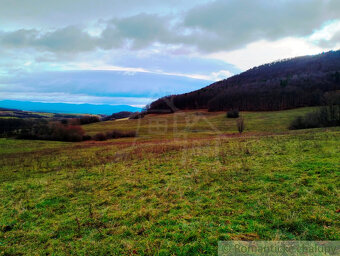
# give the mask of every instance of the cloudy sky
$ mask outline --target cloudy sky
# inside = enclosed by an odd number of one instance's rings
[[[254,66],[279,59],[340,49],[340,0],[334,0],[201,0],[123,0],[0,0],[0,100],[5,99],[50,102],[109,104],[126,104],[136,106],[142,106],[161,96],[191,91],[207,85],[214,81],[232,76]]]

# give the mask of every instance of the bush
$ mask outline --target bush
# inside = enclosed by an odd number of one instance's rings
[[[97,116],[92,115],[88,115],[86,116],[81,116],[83,117],[79,118],[80,122],[81,125],[93,123],[100,122],[100,118]]]
[[[101,133],[96,133],[98,134],[94,135],[93,139],[97,141],[103,141],[107,140],[107,138],[105,134]]]
[[[48,140],[61,141],[76,142],[81,141],[87,138],[84,131],[81,126],[77,125],[73,125],[65,124],[65,122],[47,122],[47,120],[41,119],[38,120],[34,119],[30,120],[18,119],[0,119],[0,135],[6,137],[14,136],[20,139],[31,139]]]
[[[126,111],[122,111],[120,112],[111,114],[113,115],[103,117],[102,120],[103,121],[109,121],[113,120],[127,118],[129,117],[134,113]]]
[[[4,130],[10,130],[12,135],[16,135],[20,139],[29,139],[50,140],[61,141],[76,142],[89,140],[104,141],[108,139],[122,138],[127,137],[136,137],[136,132],[111,131],[105,134],[103,133],[98,133],[92,137],[86,134],[80,125],[74,125],[64,124],[61,122],[47,122],[37,121],[23,122],[22,120],[18,121],[17,120],[12,122],[7,122],[8,125],[1,127]],[[0,120],[0,124],[6,124],[1,119]],[[3,135],[8,136],[8,134],[3,133]]]
[[[115,131],[110,132],[109,131],[106,135],[107,138],[111,138],[115,139],[115,138],[132,137],[136,137],[136,132],[125,132],[119,131],[113,130]]]
[[[87,141],[92,139],[93,138],[89,135],[84,135],[83,137],[83,141]]]
[[[129,117],[129,119],[140,119],[144,117],[147,113],[145,112],[134,112],[136,113],[132,113]]]
[[[238,118],[236,122],[237,126],[237,128],[240,134],[244,131],[245,126],[244,122],[244,118],[243,117],[239,117],[241,118]]]
[[[136,132],[128,132],[116,131],[112,131],[110,132],[105,133],[107,134],[101,133],[97,133],[93,138],[94,140],[99,141],[103,141],[109,139],[114,139],[128,137],[135,137],[137,136]]]
[[[77,142],[82,141],[85,133],[83,129],[79,126],[71,125],[65,125],[59,122],[53,122],[51,123],[36,123],[28,129],[22,129],[17,137],[21,139],[28,139],[51,140],[60,141]]]
[[[5,119],[0,119],[0,135],[4,136],[8,136],[17,135],[24,131],[28,130],[38,124],[41,125],[47,125],[47,121],[43,120],[26,120],[18,118],[7,118]]]
[[[290,125],[289,129],[299,129],[318,128],[323,127],[340,126],[340,105],[331,105],[323,107],[317,111],[310,113],[309,113],[304,116],[300,116],[293,120]]]
[[[54,123],[50,125],[52,133],[51,134],[49,138],[49,139],[54,140],[67,141],[74,142],[78,142],[83,140],[83,137],[85,133],[83,129],[79,126],[75,125],[64,125],[60,123]]]
[[[239,110],[235,109],[232,109],[227,112],[227,117],[230,118],[238,118],[239,116]]]
[[[67,122],[65,123],[72,125],[82,125],[89,124],[93,123],[100,122],[100,118],[98,116],[90,115],[86,115],[79,118],[71,118],[62,120],[62,124],[63,123]]]

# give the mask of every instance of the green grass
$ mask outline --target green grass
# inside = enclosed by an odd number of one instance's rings
[[[1,138],[0,141],[0,154],[5,155],[3,154],[12,153],[30,152],[34,151],[43,150],[50,148],[54,148],[63,146],[68,144],[65,142],[41,141],[23,140],[15,140],[11,139]]]
[[[226,118],[226,112],[187,111],[182,111],[174,114],[152,115],[148,115],[144,118],[139,120],[109,121],[101,123],[96,123],[83,126],[86,132],[91,135],[101,132],[105,132],[116,129],[124,131],[128,130],[137,131],[140,137],[151,138],[165,138],[181,135],[191,136],[198,133],[203,133],[215,135],[219,133],[237,133],[236,120],[232,118]],[[287,132],[290,122],[298,116],[301,116],[316,109],[315,107],[303,108],[283,111],[263,112],[242,112],[241,114],[245,119],[245,132],[267,132],[271,133],[276,132]]]
[[[17,119],[17,117],[12,117],[0,116],[0,119]]]
[[[39,112],[23,111],[23,113],[30,114],[38,115],[42,117],[46,117],[47,118],[52,117],[55,115],[52,113]],[[6,111],[1,111],[0,109],[0,114],[0,118],[15,118],[13,117],[5,117],[1,116],[2,115],[14,115],[16,114],[14,113],[18,111],[11,111],[12,110]]]
[[[309,109],[301,109],[278,112],[256,113],[243,113],[248,128],[242,136],[236,134],[235,120],[226,119],[224,113],[185,112],[173,115],[151,116],[141,120],[128,120],[87,125],[86,130],[90,133],[103,132],[113,129],[139,129],[139,137],[98,142],[68,143],[0,139],[0,252],[10,254],[40,255],[44,254],[63,255],[194,255],[201,254],[216,255],[218,240],[292,240],[338,240],[340,232],[339,210],[340,128],[287,131],[289,120]],[[210,129],[210,124],[219,129]]]

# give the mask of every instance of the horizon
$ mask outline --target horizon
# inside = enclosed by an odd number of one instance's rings
[[[24,101],[26,100],[7,100],[9,99],[1,100],[0,98],[0,108],[9,109],[19,110],[31,112],[53,113],[76,114],[104,115],[110,115],[115,113],[127,111],[132,113],[142,111],[151,101],[145,105],[129,105],[97,103],[75,102],[55,102],[40,100]],[[270,62],[258,65],[248,69],[246,71],[237,73],[225,79],[233,77],[252,70],[252,69],[261,67],[265,65],[292,60],[298,58],[318,56],[327,53],[340,51],[340,49],[336,50],[331,50],[327,52],[322,52],[317,54],[298,56],[292,58],[280,59]],[[70,108],[74,107],[78,110],[70,110]],[[219,81],[213,81],[212,84],[217,82]],[[198,89],[206,87],[206,86],[199,88]],[[154,98],[153,101],[158,99]],[[187,93],[186,91],[181,93]]]
[[[79,1],[54,3],[38,0],[35,6],[28,7],[26,2],[15,0],[9,4],[5,2],[0,3],[0,13],[4,20],[0,29],[1,60],[0,65],[0,101],[7,100],[32,102],[103,105],[126,105],[140,108],[163,96],[184,93],[199,89],[219,80],[225,79],[254,67],[283,59],[316,54],[340,49],[340,5],[337,1],[305,0],[298,2],[289,0],[272,3],[260,0],[252,1],[219,1],[201,0],[193,3],[177,0],[162,2],[150,0],[145,4],[132,0],[122,3],[115,1],[100,1],[95,5],[90,1]],[[222,14],[225,18],[219,19]]]

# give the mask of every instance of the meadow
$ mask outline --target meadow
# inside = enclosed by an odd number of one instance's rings
[[[83,125],[84,130],[91,135],[117,130],[138,132],[138,137],[76,143],[29,140],[0,139],[0,255],[217,255],[217,241],[224,240],[340,240],[340,227],[339,216],[340,128],[336,127],[299,130],[295,131],[288,130],[290,122],[297,116],[310,112],[315,108],[302,108],[292,110],[273,112],[243,112],[246,128],[242,135],[237,132],[235,120],[226,118],[225,112],[185,111],[164,115],[149,115],[139,120],[119,120]]]

